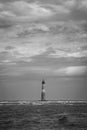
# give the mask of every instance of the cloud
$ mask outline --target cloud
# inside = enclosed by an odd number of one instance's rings
[[[7,64],[12,66],[8,66],[8,68],[3,69],[0,74],[1,75],[15,76],[22,75],[20,76],[25,75],[31,74],[29,75],[36,74],[39,76],[41,75],[42,76],[59,76],[57,77],[64,76],[81,76],[85,75],[83,76],[87,75],[87,66],[75,66],[61,67],[57,68],[45,66],[17,66],[14,64],[10,65],[12,64]]]
[[[35,44],[37,45],[33,44],[28,44],[30,45],[26,44],[28,45],[23,45],[17,46],[19,45],[11,46],[10,45],[4,48],[4,51],[3,48],[0,52],[0,59],[1,63],[8,63],[6,64],[13,62],[13,63],[16,62],[21,62],[19,61],[27,62],[31,62],[33,57],[36,56],[40,55],[46,52],[47,47],[45,45]]]
[[[85,73],[87,73],[87,66],[70,66],[72,67],[68,67],[65,69],[65,73],[68,75],[81,75]]]
[[[38,24],[18,25],[10,30],[10,32],[8,29],[6,33],[6,31],[2,34],[4,38],[3,37],[1,44],[0,42],[0,46],[6,47],[5,48],[5,50],[6,54],[3,54],[6,58],[13,61],[14,60],[24,60],[24,57],[27,62],[30,61],[31,61],[32,58],[39,55],[42,55],[48,58],[78,58],[87,57],[87,51],[80,48],[86,46],[87,36],[85,36],[85,40],[84,38],[84,33],[79,31],[78,27],[73,23],[73,25],[69,22],[67,23],[63,22],[62,24],[53,22],[49,25],[41,24],[40,23]],[[81,41],[82,39],[84,40],[86,41]],[[44,33],[41,32],[43,31]],[[7,34],[7,38],[6,36]],[[4,40],[5,39],[7,40]]]
[[[80,4],[79,5],[80,7],[78,8],[84,8],[84,6],[87,10],[87,0],[80,0]]]
[[[52,75],[51,69],[53,68],[51,68],[47,66],[48,67],[40,66],[18,66],[14,64],[10,65],[12,64],[8,64],[8,66],[4,66],[6,67],[2,69],[0,73],[0,75],[16,76],[20,76],[29,74],[32,75],[32,74],[45,75],[50,76],[50,73]]]
[[[14,17],[12,18],[16,17],[16,15],[10,11],[2,11],[1,13],[0,11],[0,16],[1,18],[6,17]]]
[[[57,51],[53,50],[55,51],[51,53],[48,55],[48,57],[53,58],[54,58],[67,57],[67,52],[62,51],[58,50]]]
[[[31,2],[20,0],[22,1],[12,1],[1,3],[0,6],[1,11],[0,12],[0,18],[6,21],[6,20],[8,21],[15,22],[13,23],[17,22],[34,21],[42,19],[49,19],[49,21],[51,17],[53,18],[59,17],[58,18],[58,20],[65,16],[69,15],[70,17],[70,19],[86,19],[87,13],[86,14],[87,10],[86,8],[87,6],[87,1],[85,0],[65,0],[67,1],[62,0],[62,1],[57,3],[56,5],[55,1],[53,5],[50,1],[45,3],[41,2]],[[56,16],[54,17],[51,16]]]
[[[41,45],[40,43],[37,43],[37,41],[36,41],[36,44],[31,43],[31,44],[21,45],[21,46],[18,46],[15,48],[14,51],[13,50],[11,51],[12,54],[17,56],[17,57],[32,57],[37,55],[40,55],[46,52],[47,47],[45,45]],[[38,42],[39,42],[39,41]]]
[[[30,2],[22,0],[20,1],[11,1],[2,3],[0,7],[1,11],[0,12],[0,18],[1,20],[6,22],[8,24],[10,22],[14,24],[18,23],[27,22],[37,21],[44,20],[57,19],[55,18],[61,19],[63,18],[65,14],[66,14],[66,15],[70,13],[70,9],[68,9],[65,5],[61,4],[55,4],[55,1],[54,4],[50,4],[52,3],[49,1],[48,5],[46,1],[46,3],[40,2]]]
[[[0,48],[3,47],[7,47],[0,54],[1,54],[0,58],[1,62],[0,63],[3,64],[10,64],[23,61],[24,62],[31,63],[34,61],[35,64],[37,64],[37,57],[41,56],[45,58],[45,62],[48,58],[52,66],[55,63],[52,61],[56,61],[58,59],[50,59],[53,58],[58,58],[66,60],[69,58],[77,60],[81,58],[87,57],[87,51],[85,50],[81,50],[82,46],[86,45],[87,40],[87,36],[85,32],[78,26],[77,25],[78,21],[76,24],[72,19],[71,21],[69,17],[66,22],[64,20],[61,22],[58,21],[59,17],[63,16],[63,14],[65,18],[68,13],[71,15],[75,18],[74,16],[77,11],[77,10],[81,10],[82,12],[82,9],[75,6],[75,0],[74,2],[72,1],[66,0],[66,2],[61,4],[50,4],[50,0],[46,6],[46,3],[44,4],[37,2],[19,1],[15,1],[7,2],[1,5],[0,8],[1,9],[0,14],[0,27],[9,27],[11,24],[12,28],[0,29]],[[34,22],[42,18],[47,19],[49,19],[49,21],[44,22],[44,20],[43,20],[39,22]],[[12,26],[14,23],[17,25]],[[57,19],[55,20],[54,15]],[[74,12],[74,8],[75,10],[76,12]],[[44,63],[44,65],[46,64],[48,63]],[[33,22],[28,22],[31,21]]]
[[[0,18],[6,21],[9,20],[7,21],[16,22],[31,21],[37,20],[41,18],[47,18],[53,15],[52,11],[49,9],[47,9],[41,5],[35,2],[34,3],[30,3],[26,1],[16,1],[12,2],[8,2],[3,4],[0,5],[2,5],[1,8],[2,10],[0,12]]]
[[[63,51],[59,50],[54,50],[51,54],[51,51],[48,56],[48,57],[53,58],[63,58],[61,57],[67,58],[71,57],[72,58],[78,58],[87,57],[87,51],[86,50],[74,52],[70,51],[65,51],[61,50]]]
[[[66,5],[60,4],[52,4],[48,3],[50,4],[43,4],[44,7],[50,9],[55,13],[53,14],[57,13],[55,14],[62,14],[62,13],[66,14],[70,12],[71,11],[64,6]]]
[[[72,8],[75,6],[76,2],[76,0],[65,0],[67,1],[64,0],[63,3],[64,6],[71,9]]]
[[[16,48],[13,46],[7,46],[6,45],[5,50],[14,50]]]
[[[34,67],[36,68],[32,67],[31,69],[31,73],[33,69],[34,73],[49,74],[47,75],[54,76],[78,76],[83,75],[87,73],[87,66],[70,66],[68,67],[63,67],[65,68],[62,67],[58,69],[57,69],[53,67],[49,68],[51,67],[47,68],[49,67]]]
[[[52,68],[47,66],[46,67],[44,66],[32,66],[34,67],[30,67],[28,68],[31,73],[32,73],[45,74],[50,75],[52,70]]]
[[[78,8],[76,9],[87,7],[87,1],[85,0],[65,0],[67,1],[63,1],[63,5],[66,7],[70,8],[70,9],[74,8]]]
[[[71,10],[71,19],[79,21],[80,19],[80,21],[85,20],[87,21],[87,1],[85,0],[75,0],[74,4]]]
[[[67,57],[72,57],[76,58],[87,57],[87,51],[84,50],[80,52],[76,52],[68,54]]]
[[[29,15],[27,16],[32,15],[32,17],[39,16],[37,17],[41,16],[39,17],[50,16],[51,15],[51,11],[42,7],[40,7],[42,6],[37,3],[30,3],[22,1],[18,1],[11,3],[9,8],[13,9],[14,12],[18,14],[16,15],[20,14],[18,15]],[[12,8],[11,6],[12,4]],[[20,9],[19,7],[20,5]]]
[[[0,60],[0,65],[7,65],[5,66],[12,65],[10,66],[15,65],[16,65],[16,62],[14,62],[10,60],[2,60],[1,62]]]
[[[55,74],[62,76],[78,76],[87,74],[87,66],[71,66],[67,67],[61,68],[55,71]]]
[[[44,34],[45,34],[50,31],[48,26],[47,26],[43,24],[31,24],[33,25],[20,26],[22,25],[16,26],[15,31],[15,33],[16,37],[20,38],[21,36],[21,38],[30,37],[30,35],[34,36],[35,34],[39,36],[39,35]],[[14,35],[14,34],[13,33],[13,35]]]

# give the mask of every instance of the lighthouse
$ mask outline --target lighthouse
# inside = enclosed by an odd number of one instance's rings
[[[45,97],[45,80],[42,80],[42,84],[41,97],[41,101],[45,101],[46,100]]]

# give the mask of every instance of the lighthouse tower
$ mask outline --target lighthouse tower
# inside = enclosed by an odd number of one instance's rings
[[[42,80],[42,84],[41,97],[41,101],[45,101],[46,100],[45,97],[45,82],[46,81]]]

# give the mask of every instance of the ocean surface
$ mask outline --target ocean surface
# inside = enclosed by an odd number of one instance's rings
[[[45,102],[37,101],[30,101],[32,102],[26,101],[6,101],[2,101],[4,102],[0,102],[0,130],[87,130],[87,102],[85,101],[43,101]]]

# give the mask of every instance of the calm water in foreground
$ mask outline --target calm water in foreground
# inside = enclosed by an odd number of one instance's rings
[[[21,104],[1,104],[0,107],[0,130],[87,130],[87,104],[86,102],[82,103],[66,103],[48,102],[46,103],[37,103],[31,104],[33,103]]]

